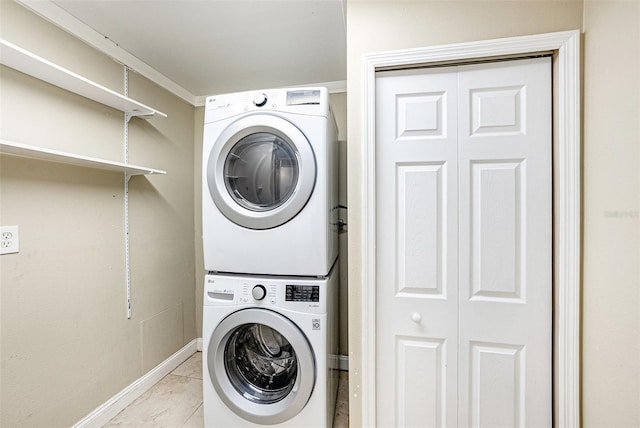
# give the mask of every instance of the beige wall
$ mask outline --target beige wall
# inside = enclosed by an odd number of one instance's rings
[[[640,229],[639,225],[640,191],[640,3],[632,1],[539,2],[372,2],[350,1],[348,7],[349,169],[352,173],[349,185],[351,239],[350,252],[350,307],[351,402],[351,417],[355,427],[359,425],[360,409],[359,395],[360,381],[357,362],[360,357],[360,275],[359,220],[360,181],[357,173],[361,160],[360,150],[361,92],[361,54],[370,52],[572,29],[584,29],[584,162],[583,166],[584,226],[582,385],[583,426],[640,426]]]
[[[202,238],[202,159],[203,139],[204,107],[198,107],[195,109],[194,122],[194,168],[193,166],[194,175],[195,224],[195,276],[196,280],[195,287],[196,317],[196,336],[202,338],[202,319],[204,284],[204,276],[206,273],[204,269]]]
[[[584,220],[583,341],[582,349],[583,377],[583,414],[585,427],[640,427],[640,141],[640,1],[586,1],[584,12]]]
[[[194,266],[193,130],[194,108],[136,74],[130,73],[129,96],[169,114],[168,119],[130,120],[130,162],[169,171],[166,176],[133,177],[130,182],[130,216],[132,319],[126,317],[122,174],[10,156],[0,156],[0,224],[20,226],[20,253],[0,256],[0,301],[1,415],[0,426],[70,426],[195,337]],[[30,144],[119,161],[123,159],[123,113],[75,95],[2,66],[0,70],[2,138]],[[123,91],[123,67],[9,0],[1,0],[1,37],[117,91]]]
[[[330,101],[338,127],[339,153],[339,205],[344,207],[348,206],[347,193],[347,184],[348,180],[347,173],[347,93],[330,94]],[[339,255],[340,259],[339,322],[340,327],[339,332],[340,338],[339,349],[340,355],[348,355],[348,224],[347,227],[339,236]],[[348,211],[342,207],[339,211],[340,218],[347,222]]]

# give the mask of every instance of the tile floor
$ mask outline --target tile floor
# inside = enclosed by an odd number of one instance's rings
[[[107,423],[104,427],[143,427],[200,428],[204,426],[203,404],[202,353],[197,351],[193,356],[160,381]],[[348,428],[348,372],[340,372],[340,380],[333,428]]]

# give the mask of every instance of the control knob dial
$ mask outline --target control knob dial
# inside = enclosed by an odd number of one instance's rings
[[[253,104],[258,107],[261,107],[267,104],[267,95],[263,93],[255,93],[253,97]]]
[[[255,285],[252,289],[252,295],[255,300],[259,301],[265,298],[266,296],[266,289],[263,285],[259,284]]]

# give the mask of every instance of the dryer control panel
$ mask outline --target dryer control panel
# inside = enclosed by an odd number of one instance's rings
[[[209,123],[248,113],[257,113],[263,111],[273,113],[292,113],[306,115],[329,117],[329,101],[327,89],[322,87],[312,87],[308,88],[291,88],[253,91],[209,96],[205,101],[205,113],[204,124]]]

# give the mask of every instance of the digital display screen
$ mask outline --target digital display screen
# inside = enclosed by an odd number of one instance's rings
[[[305,285],[286,285],[286,294],[285,299],[286,301],[303,302],[319,302],[319,286]]]
[[[302,90],[298,91],[287,91],[287,105],[315,105],[320,104],[320,90]]]

